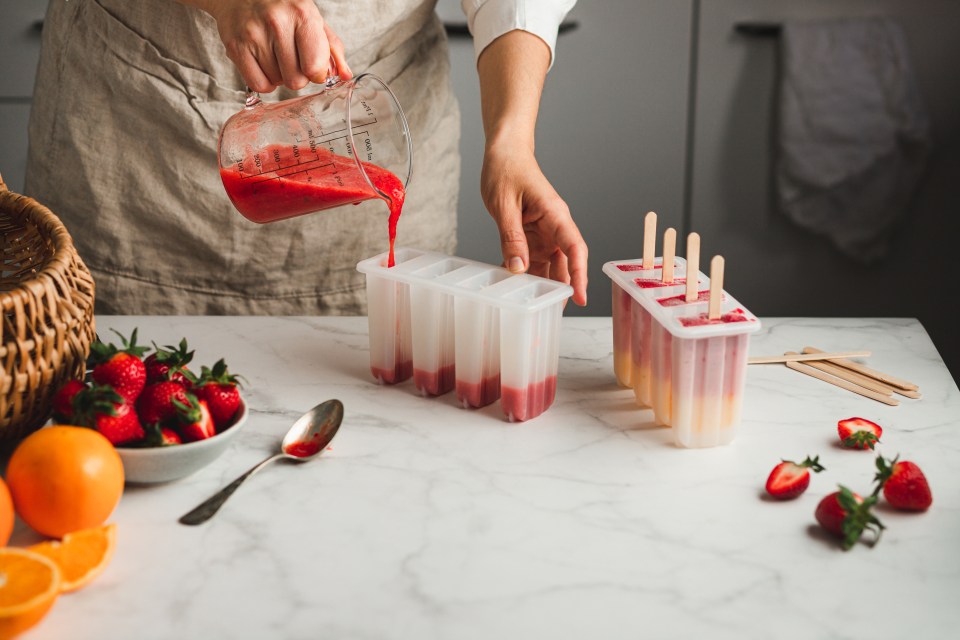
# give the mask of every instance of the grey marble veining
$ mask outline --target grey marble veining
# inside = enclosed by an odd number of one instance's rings
[[[453,395],[421,399],[410,381],[394,387],[377,386],[369,376],[366,318],[99,317],[98,331],[139,329],[140,340],[171,344],[186,336],[204,365],[225,356],[232,370],[245,376],[251,419],[226,455],[190,478],[160,486],[129,486],[112,520],[119,524],[117,554],[105,574],[83,591],[65,596],[28,638],[300,638],[417,639],[710,637],[715,638],[947,638],[960,626],[960,484],[956,477],[960,430],[960,393],[922,327],[913,319],[764,319],[764,328],[751,342],[752,356],[816,346],[828,350],[871,349],[869,365],[919,383],[925,397],[890,408],[773,364],[749,367],[743,420],[733,445],[716,449],[684,450],[613,379],[610,318],[563,319],[558,399],[545,414],[527,423],[507,424],[496,405],[471,412],[457,407]],[[841,483],[866,493],[873,474],[873,455],[836,447],[836,421],[857,414],[884,426],[882,451],[920,463],[933,487],[934,505],[926,515],[906,515],[882,507],[878,514],[889,528],[875,549],[861,544],[846,554],[819,532],[812,515],[819,499]],[[304,411],[330,396],[343,400],[347,417],[329,452],[308,464],[277,464],[248,481],[212,521],[198,528],[180,526],[175,519],[275,449],[288,425]],[[797,501],[777,504],[762,497],[767,474],[781,458],[797,458],[818,453],[828,470],[812,479],[810,490]],[[33,536],[19,524],[11,544],[31,543]]]

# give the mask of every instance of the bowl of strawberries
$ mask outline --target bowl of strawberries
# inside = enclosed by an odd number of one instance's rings
[[[155,483],[173,481],[193,474],[223,454],[247,420],[248,410],[240,391],[240,377],[231,373],[222,358],[211,367],[203,366],[198,374],[188,367],[194,355],[183,338],[177,346],[139,346],[135,329],[129,339],[119,334],[120,344],[97,341],[92,344],[85,379],[68,381],[54,394],[53,419],[56,423],[84,426],[97,430],[114,444],[123,462],[126,482]]]

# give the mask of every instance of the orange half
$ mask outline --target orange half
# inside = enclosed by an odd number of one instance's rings
[[[42,555],[54,562],[60,569],[62,575],[61,592],[65,593],[77,590],[87,585],[104,571],[112,558],[115,546],[116,530],[115,523],[66,534],[61,541],[48,541],[29,547],[29,550]]]
[[[0,639],[12,638],[33,626],[44,617],[60,593],[61,579],[60,572],[56,564],[46,557],[28,550],[16,548],[1,548],[0,553]]]

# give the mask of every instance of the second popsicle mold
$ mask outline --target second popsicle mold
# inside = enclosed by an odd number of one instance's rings
[[[720,319],[710,321],[708,314],[710,280],[702,272],[697,273],[697,301],[685,302],[686,264],[682,258],[675,258],[673,283],[662,283],[662,258],[656,258],[652,269],[642,269],[642,260],[613,261],[605,264],[603,270],[612,279],[614,368],[618,383],[633,388],[638,405],[652,408],[657,422],[672,427],[676,444],[685,447],[707,447],[730,443],[740,420],[750,334],[760,329],[760,321],[724,290]]]
[[[526,274],[514,274],[503,268],[453,256],[409,248],[395,250],[395,267],[386,267],[387,253],[362,260],[356,268],[366,276],[371,367],[372,375],[381,383],[394,384],[413,377],[416,388],[424,396],[438,396],[455,389],[459,403],[464,407],[483,407],[499,399],[505,417],[513,422],[535,418],[551,405],[555,396],[558,364],[560,323],[564,301],[573,294],[571,286]]]

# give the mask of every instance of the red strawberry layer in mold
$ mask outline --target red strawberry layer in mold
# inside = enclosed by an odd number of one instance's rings
[[[456,380],[456,389],[458,401],[462,404],[465,403],[472,407],[477,408],[489,405],[500,397],[500,376],[499,374],[483,378],[480,382],[468,382],[460,380]]]
[[[687,304],[693,304],[699,302],[704,302],[709,301],[710,295],[709,290],[699,291],[696,300],[689,303],[686,300],[685,294],[659,299],[658,301],[660,305],[666,307],[681,306]]]
[[[448,364],[434,371],[428,371],[420,369],[414,369],[413,373],[414,383],[418,390],[429,395],[441,395],[448,392],[454,388],[455,378],[455,364]]]
[[[390,198],[384,198],[372,189],[358,169],[354,159],[334,154],[327,150],[317,148],[315,156],[307,161],[301,159],[306,169],[279,176],[275,175],[270,161],[263,164],[264,170],[274,175],[267,179],[256,174],[242,173],[234,166],[220,168],[220,175],[227,194],[237,210],[253,222],[267,223],[342,205],[351,204],[374,198],[383,198],[389,208],[388,228],[389,244],[388,268],[394,266],[394,247],[397,223],[401,214],[405,193],[402,181],[391,172],[371,163],[360,162],[373,185]],[[270,145],[257,155],[266,158],[300,158],[300,151],[284,145]],[[257,166],[251,157],[248,166]]]
[[[617,265],[618,269],[625,272],[639,271],[650,270],[662,269],[662,265],[659,264],[655,265],[649,269],[643,267],[642,264],[623,264],[621,265]]]
[[[409,379],[413,373],[413,365],[412,360],[407,360],[402,362],[398,362],[394,368],[390,369],[375,367],[371,367],[371,374],[378,380],[385,384],[395,384]]]
[[[739,309],[722,315],[717,319],[713,320],[709,319],[708,315],[704,313],[697,316],[685,318],[679,318],[678,320],[684,327],[699,326],[744,322],[753,321],[742,314],[742,310]]]
[[[663,282],[662,279],[652,278],[653,279],[638,278],[633,281],[639,288],[646,289],[668,287],[683,285],[687,282],[685,278],[675,278],[673,282],[667,283]]]
[[[557,381],[557,376],[550,376],[544,380],[532,383],[523,389],[508,387],[502,387],[501,406],[505,415],[512,421],[524,421],[536,417],[545,411],[552,403],[555,397]]]

